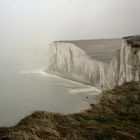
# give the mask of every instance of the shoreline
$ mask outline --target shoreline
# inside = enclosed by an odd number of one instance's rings
[[[70,114],[66,115],[58,113],[54,113],[43,111],[37,111],[21,120],[16,126],[7,128],[0,128],[0,140],[20,140],[36,139],[41,140],[45,139],[52,140],[65,140],[65,139],[69,140],[73,139],[74,140],[79,139],[84,140],[91,139],[91,138],[96,140],[103,139],[110,140],[114,138],[116,140],[124,139],[137,140],[140,138],[140,82],[131,82],[121,85],[123,86],[118,86],[111,90],[105,91],[99,103],[95,105],[89,109],[79,113]]]

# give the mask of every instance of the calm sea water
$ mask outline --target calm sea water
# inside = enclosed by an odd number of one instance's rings
[[[2,50],[0,53],[0,126],[5,126],[14,125],[21,119],[27,115],[37,110],[42,110],[54,112],[67,113],[79,112],[80,111],[89,108],[89,103],[94,102],[95,96],[91,95],[95,93],[92,87],[62,79],[48,75],[44,75],[38,71],[39,69],[45,66],[47,62],[47,58],[45,53],[37,53],[29,51],[22,52],[20,51],[12,51]],[[87,100],[87,96],[91,97]]]

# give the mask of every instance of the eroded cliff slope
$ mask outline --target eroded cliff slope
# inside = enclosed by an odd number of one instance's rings
[[[49,45],[49,64],[46,71],[49,73],[57,75],[66,78],[88,84],[96,86],[101,87],[104,89],[110,89],[117,85],[121,85],[123,83],[133,81],[138,81],[140,78],[140,36],[132,36],[128,37],[125,37],[121,39],[112,39],[92,40],[70,41],[56,41]]]

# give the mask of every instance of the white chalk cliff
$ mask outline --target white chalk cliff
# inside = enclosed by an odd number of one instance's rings
[[[91,85],[103,87],[103,89],[110,89],[117,85],[121,85],[123,83],[131,81],[136,81],[140,80],[140,36],[133,36],[129,37],[125,37],[121,39],[106,39],[90,40],[68,41],[56,41],[51,44],[50,43],[48,55],[49,57],[49,63],[46,72],[60,76],[69,79]]]

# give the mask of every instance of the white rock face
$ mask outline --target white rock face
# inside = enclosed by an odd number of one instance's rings
[[[134,47],[130,44],[128,44],[124,39],[120,52],[120,61],[119,76],[118,83],[119,85],[126,82],[135,81],[139,81],[140,79],[140,46]]]
[[[49,49],[49,64],[46,70],[49,73],[53,74],[69,79],[92,85],[99,87],[103,87],[103,89],[110,89],[117,85],[122,85],[120,84],[134,80],[136,80],[134,81],[140,80],[140,46],[135,46],[135,47],[128,43],[126,39],[107,39],[109,40],[104,40],[80,41],[57,41],[50,44]]]

